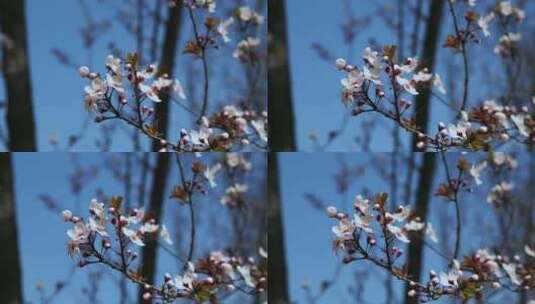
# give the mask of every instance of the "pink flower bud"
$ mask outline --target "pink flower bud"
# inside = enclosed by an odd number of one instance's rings
[[[336,67],[338,70],[342,70],[346,67],[347,63],[345,59],[341,58],[338,58],[336,61]]]
[[[143,294],[143,299],[146,300],[150,300],[152,296],[151,297],[151,293],[147,292]]]
[[[79,72],[80,76],[85,78],[89,76],[90,74],[90,69],[86,66],[82,66],[79,68]]]
[[[69,210],[65,210],[62,212],[63,220],[67,222],[72,220],[73,216],[71,211]]]
[[[416,291],[412,289],[410,291],[409,289],[408,296],[411,297],[415,297],[416,295]]]
[[[416,149],[423,150],[425,147],[425,143],[423,141],[419,141],[416,146],[418,148]]]
[[[337,213],[338,213],[337,208],[333,206],[330,206],[326,208],[326,210],[328,217],[332,218],[336,217]]]

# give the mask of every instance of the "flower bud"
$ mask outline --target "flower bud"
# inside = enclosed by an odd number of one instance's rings
[[[67,222],[72,220],[73,216],[71,211],[69,210],[65,210],[62,212],[63,220]]]
[[[80,76],[85,78],[89,76],[90,74],[90,69],[86,66],[82,66],[79,68],[79,72]]]
[[[336,67],[338,70],[342,70],[346,67],[347,63],[345,59],[341,58],[338,58],[336,61]]]
[[[412,289],[410,291],[409,289],[408,296],[411,297],[415,297],[416,295],[416,291]]]
[[[143,294],[143,299],[146,300],[150,300],[152,296],[151,297],[151,293],[147,292]]]
[[[336,207],[332,206],[330,206],[326,208],[326,210],[328,217],[333,218],[335,218],[336,217],[338,212]]]

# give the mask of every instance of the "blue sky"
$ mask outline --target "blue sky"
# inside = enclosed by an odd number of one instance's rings
[[[375,15],[378,1],[367,0],[357,1],[345,1],[339,0],[326,2],[322,0],[308,0],[305,5],[300,1],[286,1],[288,21],[290,56],[298,147],[300,151],[310,151],[313,147],[309,137],[310,132],[317,131],[321,142],[325,142],[328,132],[340,127],[343,117],[347,113],[340,100],[340,80],[345,75],[334,68],[334,62],[327,62],[319,58],[316,51],[311,46],[316,42],[327,48],[333,58],[346,58],[351,63],[361,64],[363,50],[368,46],[371,38],[376,41],[378,45],[395,44],[397,40],[392,32],[385,27],[383,20]],[[501,87],[494,79],[495,73],[499,74],[502,63],[491,53],[498,35],[494,35],[491,40],[483,41],[481,45],[472,47],[469,53],[471,59],[472,83],[470,95],[473,104],[496,96]],[[344,135],[337,139],[330,147],[329,151],[356,151],[363,150],[352,140],[357,135],[362,135],[361,121],[373,119],[377,121],[370,149],[376,152],[392,152],[391,131],[394,124],[372,113],[351,120]],[[343,2],[350,2],[355,15],[359,17],[372,15],[365,29],[356,28],[357,37],[351,50],[344,43],[341,26],[347,19]],[[451,121],[451,111],[435,99],[431,101],[433,104],[431,122]],[[444,81],[448,81],[446,70],[452,65],[452,61],[445,55],[451,52],[441,50],[435,71],[439,73]],[[442,37],[453,30],[449,16],[445,11],[446,24],[442,28]],[[392,23],[396,21],[395,1],[381,1],[385,3],[391,3],[393,11],[383,12],[391,16]],[[526,12],[528,16],[523,26],[533,29],[534,21],[529,16],[534,11],[531,9]],[[477,11],[483,11],[495,1],[478,1]],[[453,62],[459,65],[461,59],[458,55]],[[407,143],[408,136],[402,132],[402,138]],[[486,86],[489,81],[495,81],[492,86]],[[419,54],[409,54],[418,57]]]
[[[307,280],[316,294],[321,281],[332,278],[338,265],[340,265],[342,256],[335,256],[331,247],[332,234],[331,227],[337,223],[326,216],[324,211],[312,208],[308,200],[304,197],[306,193],[316,194],[328,204],[337,206],[341,211],[344,205],[343,201],[347,200],[346,206],[351,206],[353,198],[358,194],[362,194],[364,189],[368,189],[371,194],[390,191],[389,185],[384,182],[369,164],[374,163],[388,164],[389,153],[368,154],[364,153],[341,154],[333,153],[279,153],[279,159],[286,243],[287,264],[289,271],[290,293],[291,299],[297,303],[307,303],[301,284]],[[482,248],[494,240],[496,231],[493,226],[493,211],[485,201],[486,195],[483,191],[493,185],[485,179],[482,188],[472,194],[462,194],[461,199],[463,225],[461,255],[477,248]],[[318,303],[353,303],[347,292],[348,288],[355,285],[354,272],[374,268],[366,263],[355,262],[348,266],[343,266],[341,274],[337,282]],[[454,222],[454,206],[446,203],[441,199],[433,198],[430,207],[430,220],[437,231],[439,242],[434,247],[439,248],[453,248],[451,241],[446,243],[440,233],[440,217],[445,216],[448,224]],[[365,169],[362,176],[350,185],[347,198],[343,198],[336,190],[333,177],[340,167],[340,158],[352,167],[362,165]],[[366,282],[364,297],[370,304],[384,303],[384,289],[382,283],[385,277],[385,273],[377,269]],[[446,261],[427,248],[424,254],[425,260],[424,271],[444,269]],[[399,303],[403,290],[402,284],[394,284]],[[473,160],[481,160],[485,154],[473,154],[466,157]],[[444,179],[444,170],[439,166],[440,181]],[[449,161],[453,162],[459,155],[449,154]],[[521,176],[529,172],[521,170],[517,172]],[[405,177],[404,170],[399,170],[399,176]],[[396,204],[402,204],[402,200],[398,199]],[[435,190],[439,179],[435,179]]]
[[[62,220],[60,215],[47,210],[38,197],[42,194],[47,194],[54,198],[65,208],[75,210],[76,201],[80,204],[81,215],[87,216],[87,206],[99,189],[110,195],[123,195],[124,186],[117,182],[108,170],[102,168],[105,159],[112,157],[121,159],[125,154],[81,153],[76,155],[64,153],[15,153],[14,158],[15,179],[19,236],[19,244],[23,273],[23,283],[25,300],[34,303],[40,303],[36,285],[41,283],[49,293],[57,281],[66,279],[75,262],[67,256],[66,246],[68,239],[66,232],[71,226]],[[223,249],[230,232],[228,228],[228,209],[219,204],[219,195],[197,199],[197,240],[196,251],[196,256],[204,255],[209,251]],[[67,288],[52,303],[59,304],[76,303],[87,303],[87,298],[82,295],[81,288],[89,286],[88,273],[100,270],[104,270],[98,298],[101,303],[115,303],[118,298],[118,290],[115,281],[119,276],[111,270],[97,266],[77,269]],[[77,199],[70,191],[69,177],[73,171],[72,157],[76,157],[82,166],[99,165],[101,168],[96,179],[88,183]],[[185,207],[167,199],[164,206],[165,223],[176,243],[179,238],[178,229],[187,229],[189,235],[189,219]],[[164,272],[178,274],[179,266],[174,258],[160,248],[157,280],[160,282]],[[250,179],[251,193],[262,193],[255,188],[262,187],[261,178],[262,170],[257,169]],[[173,164],[169,187],[178,183],[176,165]],[[263,167],[263,156],[259,154],[253,157],[254,163]],[[219,180],[220,186],[216,193],[221,193],[226,184],[220,175]],[[210,163],[217,156],[205,156]],[[131,291],[136,291],[132,284],[128,284]],[[219,227],[214,234],[214,227]],[[185,238],[181,244],[187,243]]]
[[[100,36],[96,41],[91,54],[84,47],[79,30],[85,25],[85,18],[78,0],[52,0],[48,1],[26,0],[27,23],[30,57],[30,67],[33,85],[34,109],[38,135],[38,147],[40,151],[49,151],[54,148],[48,143],[51,136],[59,141],[61,149],[65,148],[69,136],[80,132],[85,120],[89,117],[83,107],[83,90],[88,81],[79,77],[77,68],[67,67],[59,63],[50,50],[58,49],[67,54],[76,66],[87,65],[93,70],[101,73],[105,72],[104,60],[109,53],[108,46],[111,41],[124,53],[135,50],[134,38],[116,21],[104,32],[99,32]],[[210,53],[211,78],[210,103],[212,107],[234,103],[236,98],[241,96],[241,76],[242,67],[231,56],[233,45],[222,50]],[[185,86],[191,80],[194,84],[199,74],[188,74],[187,66],[192,62],[191,58],[180,54],[185,41],[191,38],[189,23],[185,23],[178,47],[177,61],[175,75]],[[83,139],[74,147],[73,151],[98,151],[94,141],[100,137],[100,125],[90,122]],[[111,9],[107,1],[85,1],[90,9],[92,16],[97,22],[110,17],[114,18],[116,11]],[[133,151],[129,133],[130,129],[121,124],[113,138],[112,151]],[[190,128],[192,120],[186,112],[173,104],[172,109],[172,124]],[[176,136],[181,128],[171,128],[171,134]],[[0,88],[0,98],[5,95],[3,84]],[[118,0],[114,5],[119,8],[125,3]],[[193,62],[195,69],[200,68],[200,62]],[[239,1],[244,4],[250,4],[250,0]],[[235,44],[237,38],[233,36]]]

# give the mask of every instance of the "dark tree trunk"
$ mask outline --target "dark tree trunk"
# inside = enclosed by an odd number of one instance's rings
[[[437,50],[440,40],[440,31],[442,24],[442,19],[445,1],[432,1],[430,4],[429,16],[427,20],[426,30],[421,57],[421,65],[428,68],[432,71],[434,66]],[[423,89],[416,98],[415,121],[417,126],[421,128],[422,132],[426,132],[428,128],[428,124],[430,112],[430,97],[431,91],[428,89]],[[414,150],[418,141],[418,135],[413,135],[412,146]]]
[[[3,44],[3,59],[4,65],[3,70],[5,86],[7,98],[7,113],[6,117],[9,136],[8,141],[8,147],[10,151],[36,151],[37,145],[32,99],[32,90],[29,63],[25,18],[25,0],[19,0],[15,1],[3,0],[0,3],[0,29],[7,39]]]
[[[422,59],[422,65],[432,70],[434,66],[437,51],[440,40],[440,32],[445,1],[432,1],[430,4],[429,15],[426,27],[426,34],[423,42]],[[431,191],[433,184],[435,171],[436,153],[424,153],[419,175],[418,187],[416,195],[416,201],[415,212],[421,217],[422,221],[426,222],[431,196]],[[422,272],[423,260],[423,243],[422,239],[417,238],[410,243],[408,251],[408,267],[409,275],[415,280],[419,280]],[[426,89],[421,92],[416,99],[416,125],[422,128],[422,132],[427,132],[430,113],[430,90]],[[413,297],[409,297],[408,292],[411,287],[407,284],[405,287],[405,304],[415,304],[419,302]],[[412,140],[413,154],[410,161],[414,169],[415,150],[419,138],[415,135]]]
[[[161,222],[163,205],[165,198],[165,194],[169,170],[170,153],[156,153],[157,158],[156,165],[153,177],[152,187],[149,200],[149,205],[147,209],[149,215],[159,223]],[[149,282],[154,282],[157,263],[157,239],[150,239],[146,241],[142,251],[142,267],[141,272],[143,277]],[[147,304],[153,302],[150,300],[146,301],[142,299],[143,289],[142,287],[138,289],[139,303]]]
[[[159,75],[167,74],[172,77],[174,67],[176,59],[177,46],[178,38],[182,22],[182,7],[177,5],[176,7],[170,7],[169,9],[168,18],[166,22],[163,46],[161,57],[159,64]],[[167,138],[169,127],[169,116],[170,118],[169,109],[170,104],[169,101],[170,98],[169,94],[165,93],[161,95],[162,102],[156,104],[155,109],[155,117],[158,117],[157,126],[158,132],[161,134],[163,138]],[[161,146],[159,142],[153,140],[152,147],[152,151],[158,151]]]
[[[269,114],[269,145],[271,151],[296,151],[294,119],[290,72],[289,55],[287,39],[287,30],[284,0],[270,0],[268,3],[268,30],[270,38],[270,42],[268,48],[269,57],[268,62],[268,86],[269,104],[268,108]]]
[[[11,154],[7,153],[0,153],[0,243],[3,247],[0,251],[0,271],[2,274],[0,277],[0,303],[11,304],[23,304],[22,283],[22,276],[19,258],[19,252],[17,226],[15,204],[14,181],[14,174],[11,159]]]
[[[269,258],[268,263],[268,271],[269,275],[268,286],[268,302],[272,304],[285,304],[289,303],[288,286],[285,253],[285,249],[283,223],[282,206],[279,184],[279,174],[277,158],[277,153],[271,152],[268,156],[268,207],[267,211],[268,221],[268,254]]]
[[[437,153],[423,153],[423,158],[419,176],[418,187],[416,195],[416,205],[413,211],[420,217],[423,222],[427,222],[427,217],[434,178],[435,166]],[[423,247],[424,243],[422,238],[413,238],[409,244],[408,257],[408,269],[409,275],[413,280],[418,281],[422,273],[423,259]],[[405,304],[416,304],[419,302],[413,297],[408,297],[408,291],[410,290],[410,286],[406,283],[405,290]]]

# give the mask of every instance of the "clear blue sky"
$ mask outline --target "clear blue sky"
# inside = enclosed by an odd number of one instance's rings
[[[291,299],[299,304],[308,303],[301,285],[306,279],[316,293],[322,280],[331,279],[337,266],[341,263],[342,256],[334,256],[331,245],[332,237],[331,227],[337,223],[326,216],[324,211],[313,209],[304,195],[308,193],[316,194],[326,202],[343,210],[343,198],[337,193],[333,176],[340,169],[339,158],[343,157],[350,166],[362,166],[366,168],[362,177],[351,184],[349,188],[347,206],[351,206],[353,198],[367,189],[373,194],[380,192],[389,192],[390,186],[384,182],[369,164],[376,163],[388,164],[389,153],[375,154],[355,153],[342,155],[334,153],[279,153],[279,161],[283,206],[286,250]],[[483,189],[493,186],[486,178],[481,189],[473,194],[462,194],[461,205],[463,213],[463,234],[461,246],[461,255],[477,248],[481,248],[493,241],[493,211],[485,201],[486,195]],[[347,292],[348,287],[355,286],[354,270],[373,269],[370,264],[357,262],[347,266],[343,266],[340,278],[318,303],[353,303]],[[446,216],[449,224],[454,222],[454,207],[440,199],[433,198],[430,207],[430,219],[438,235],[439,241],[435,246],[439,249],[445,246],[451,250],[453,239],[447,245],[440,233],[440,216]],[[384,272],[376,270],[366,282],[364,297],[371,304],[384,303],[384,291],[382,283],[385,276]],[[424,271],[445,269],[445,260],[426,248]],[[402,284],[395,285],[398,302],[403,292]],[[466,156],[475,160],[483,158],[485,154]],[[459,156],[450,153],[449,160],[453,161]],[[444,169],[439,168],[441,182],[444,177]],[[520,170],[518,174],[522,176],[529,172]],[[404,170],[399,170],[400,176],[405,177]],[[438,186],[436,178],[434,189]],[[396,203],[402,203],[400,198]]]
[[[30,66],[33,85],[34,109],[38,135],[38,147],[40,151],[49,151],[53,148],[48,141],[50,136],[56,137],[63,149],[70,135],[78,133],[82,128],[83,123],[88,116],[83,105],[83,90],[88,81],[80,78],[77,69],[61,65],[50,50],[59,49],[68,55],[74,64],[90,66],[94,71],[105,72],[105,58],[109,54],[108,45],[112,41],[123,53],[135,51],[134,38],[125,31],[123,26],[115,22],[98,38],[93,48],[92,57],[84,47],[80,32],[85,23],[83,11],[77,0],[26,0],[26,12],[30,57]],[[234,103],[241,95],[241,84],[242,66],[231,56],[233,45],[222,50],[211,52],[211,94],[210,102],[212,107]],[[200,75],[196,73],[188,75],[187,65],[192,63],[191,57],[180,54],[185,42],[192,37],[189,22],[186,22],[179,42],[175,75],[185,85],[190,81],[195,82]],[[91,122],[82,141],[75,146],[74,151],[97,151],[94,140],[101,138],[99,125]],[[111,150],[120,152],[132,150],[131,140],[126,130],[132,131],[122,124],[117,124],[121,126],[115,133]],[[94,19],[98,21],[115,16],[117,10],[111,10],[106,1],[86,1]],[[188,113],[172,104],[172,125],[181,125],[171,129],[172,136],[176,136],[182,127],[190,128],[192,121]],[[3,84],[0,88],[0,98],[6,95]],[[118,0],[114,5],[118,8],[125,3]],[[199,61],[192,64],[196,69],[200,68]],[[244,4],[250,4],[250,0],[239,1]],[[237,36],[233,43],[237,43]],[[220,4],[220,9],[225,6]]]
[[[61,153],[16,153],[14,157],[15,179],[20,250],[22,263],[25,300],[34,303],[40,303],[35,286],[41,282],[50,293],[57,281],[66,279],[75,262],[67,256],[66,246],[68,239],[66,232],[72,226],[62,221],[61,214],[56,214],[47,210],[39,199],[40,194],[47,194],[54,198],[65,208],[75,209],[76,199],[70,192],[69,176],[73,173],[73,154]],[[224,190],[225,182],[221,176],[218,180],[220,185],[213,196],[209,195],[204,198],[199,197],[197,201],[197,235],[196,256],[203,256],[209,251],[223,249],[230,232],[228,224],[228,210],[219,203],[219,196]],[[68,286],[52,304],[87,303],[87,298],[82,295],[81,288],[89,286],[89,273],[100,269],[105,271],[97,298],[103,303],[116,303],[119,297],[118,289],[115,280],[119,276],[112,271],[99,266],[77,269],[73,278]],[[89,201],[94,198],[98,188],[108,195],[124,195],[123,186],[102,166],[105,159],[112,157],[121,158],[125,154],[81,153],[75,156],[84,167],[98,164],[101,168],[96,179],[88,184],[78,197],[83,216],[87,217]],[[180,244],[188,244],[189,224],[188,209],[172,200],[166,200],[164,207],[165,223],[175,243],[182,237]],[[164,272],[178,274],[180,265],[167,253],[160,249],[157,281],[161,282]],[[250,179],[251,193],[263,193],[255,187],[264,188],[262,181],[263,170],[257,169]],[[178,184],[177,165],[173,165],[168,187]],[[264,155],[258,154],[252,158],[254,163],[264,168]],[[215,154],[203,156],[209,163],[220,156]],[[131,292],[137,290],[129,283]],[[184,235],[177,231],[188,231]],[[237,298],[229,298],[227,303]],[[218,226],[217,233],[213,228]]]
[[[380,1],[372,0],[348,1],[357,17],[372,16],[367,28],[356,28],[357,37],[351,51],[343,42],[341,24],[347,21],[343,0],[328,1],[328,5],[324,0],[308,0],[305,5],[300,1],[286,1],[288,20],[291,69],[293,85],[294,107],[296,119],[298,149],[302,151],[311,151],[312,143],[308,137],[311,131],[319,131],[320,141],[324,142],[329,131],[339,128],[346,111],[340,100],[340,80],[345,75],[334,68],[334,62],[327,62],[319,58],[316,51],[311,48],[313,43],[318,43],[325,47],[334,58],[349,58],[351,63],[362,64],[362,54],[364,49],[370,45],[369,41],[372,37],[378,45],[395,44],[397,40],[392,32],[386,28],[382,19],[374,14]],[[487,72],[499,73],[500,65],[492,51],[498,36],[494,35],[490,41],[483,41],[482,46],[472,46],[470,53],[472,63],[472,85],[470,95],[473,105],[495,95],[500,92],[500,85],[485,86],[494,75]],[[357,151],[361,150],[353,139],[356,135],[362,135],[361,126],[362,121],[375,118],[377,122],[371,144],[371,151],[382,152],[392,151],[391,132],[393,123],[372,114],[352,119],[344,135],[338,138],[330,147],[329,151]],[[449,109],[436,100],[431,100],[433,104],[431,122],[451,121]],[[452,63],[445,55],[451,52],[442,50],[439,55],[438,65],[435,69],[446,83],[449,79],[446,75],[446,70]],[[449,15],[445,12],[445,24],[442,28],[442,36],[444,37],[453,30]],[[392,23],[396,21],[395,1],[381,1],[385,3],[391,3],[393,11],[383,13],[390,14]],[[534,11],[531,9],[526,12],[527,16],[524,26],[532,29],[534,22],[529,16]],[[478,1],[477,12],[486,10],[491,1]],[[458,55],[453,62],[460,65],[460,59]],[[403,132],[402,139],[410,139]],[[419,54],[405,54],[412,56],[420,57]]]

